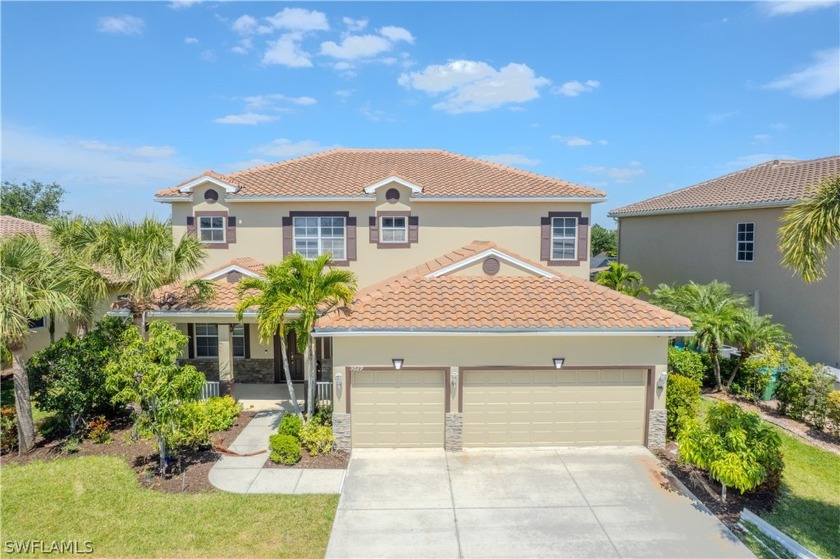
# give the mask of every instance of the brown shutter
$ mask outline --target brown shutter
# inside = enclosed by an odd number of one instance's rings
[[[588,257],[588,241],[589,219],[585,217],[581,217],[578,222],[578,261],[585,261]]]
[[[419,225],[419,216],[408,216],[408,239],[409,243],[418,243]]]
[[[541,236],[540,259],[548,262],[551,258],[551,217],[541,217]]]
[[[293,251],[293,220],[291,216],[282,218],[282,233],[283,237],[282,244],[282,253],[284,258]]]
[[[346,242],[346,259],[349,261],[356,261],[357,257],[357,217],[347,217]]]
[[[245,359],[251,359],[250,350],[250,327],[251,325],[247,323],[243,325],[244,333],[244,353]]]
[[[195,218],[192,216],[187,216],[186,219],[187,233],[192,234],[196,234],[196,227]]]
[[[227,216],[226,239],[226,243],[231,244],[236,243],[236,217],[232,216]]]
[[[187,334],[189,339],[188,346],[188,359],[195,359],[194,333],[194,324],[188,322],[187,327]]]
[[[379,236],[377,222],[377,216],[369,216],[369,243],[378,243],[379,239]]]

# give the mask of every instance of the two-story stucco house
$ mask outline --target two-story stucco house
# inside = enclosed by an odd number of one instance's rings
[[[602,191],[438,150],[347,150],[341,149],[225,175],[209,172],[156,194],[159,202],[171,204],[174,235],[197,234],[211,253],[203,277],[216,283],[216,299],[200,308],[152,311],[149,316],[174,322],[192,338],[185,358],[229,389],[237,383],[280,383],[283,378],[277,343],[260,345],[252,312],[238,325],[234,315],[237,281],[294,251],[310,256],[330,251],[336,266],[346,266],[358,276],[360,291],[350,310],[323,316],[315,332],[320,380],[332,382],[335,430],[340,447],[438,447],[584,444],[662,444],[664,437],[664,377],[668,338],[691,333],[687,319],[588,282],[590,205],[604,201]],[[289,366],[294,380],[304,381],[297,357]]]
[[[818,159],[801,161],[771,161],[611,211],[609,215],[617,219],[619,226],[619,260],[641,273],[648,285],[687,283],[690,279],[701,284],[715,280],[728,282],[735,291],[749,296],[758,311],[785,325],[798,348],[797,352],[809,360],[838,368],[840,364],[840,250],[835,249],[829,257],[827,278],[809,285],[793,272],[782,267],[778,243],[778,231],[785,208],[808,195],[810,187],[818,184],[822,178],[840,175],[840,155]]]

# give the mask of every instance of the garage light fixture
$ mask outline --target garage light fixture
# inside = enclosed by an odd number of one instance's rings
[[[341,372],[337,372],[335,376],[336,390],[338,394],[341,394],[343,382],[343,375]]]
[[[404,358],[393,358],[392,361],[394,368],[394,369],[399,370],[402,368],[404,362]]]
[[[564,364],[565,358],[560,357],[556,357],[552,359],[554,364],[555,369],[562,369],[562,368]]]

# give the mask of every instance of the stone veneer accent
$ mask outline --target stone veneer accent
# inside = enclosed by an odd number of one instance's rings
[[[274,363],[273,359],[234,359],[233,363],[234,371],[233,377],[235,383],[274,383]]]
[[[665,447],[667,422],[667,414],[666,410],[653,410],[649,410],[648,435],[647,447],[651,449],[659,449]]]
[[[334,412],[332,417],[333,427],[333,431],[335,438],[335,448],[338,450],[347,451],[347,452],[351,451],[352,442],[351,437],[351,414],[341,413],[336,413]]]
[[[463,413],[445,413],[445,450],[451,452],[463,450]]]
[[[192,365],[199,371],[205,374],[206,380],[212,382],[219,382],[220,379],[219,374],[219,365],[217,359],[184,359],[179,361],[181,365]]]

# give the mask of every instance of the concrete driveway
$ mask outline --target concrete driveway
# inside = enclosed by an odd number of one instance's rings
[[[472,451],[446,454],[443,450],[407,449],[354,450],[345,481],[326,557],[394,558],[415,557],[752,557],[751,553],[716,518],[696,508],[688,498],[670,490],[657,460],[644,448],[606,448]]]

